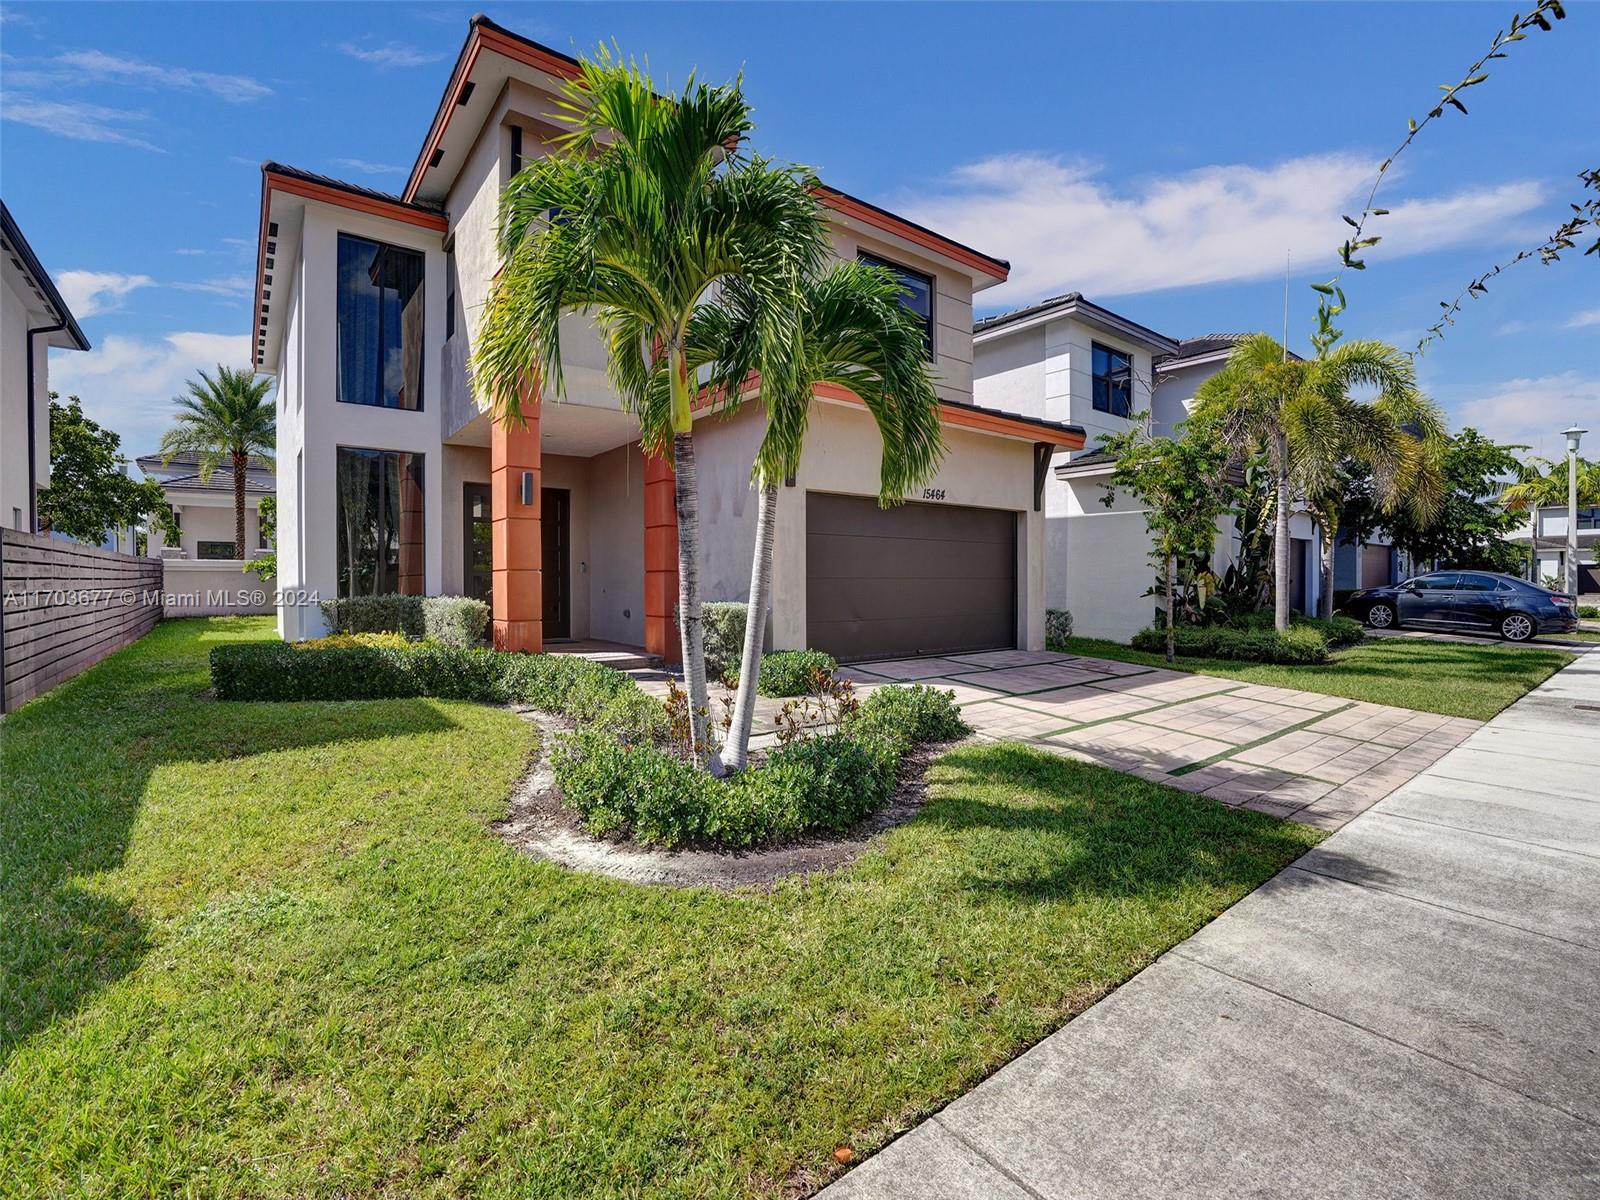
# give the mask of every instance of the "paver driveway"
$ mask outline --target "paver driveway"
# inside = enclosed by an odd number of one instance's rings
[[[840,671],[864,690],[891,683],[921,683],[953,690],[967,720],[984,739],[1025,741],[1047,751],[1085,759],[1216,799],[1328,829],[1338,828],[1412,778],[1474,732],[1481,722],[1206,676],[1060,653],[1009,650],[856,664]]]

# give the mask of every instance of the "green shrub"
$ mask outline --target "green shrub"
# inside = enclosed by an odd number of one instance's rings
[[[1072,635],[1073,623],[1070,611],[1062,609],[1046,609],[1046,645],[1063,645]]]
[[[1223,626],[1180,626],[1174,630],[1174,653],[1183,657],[1210,657],[1291,665],[1308,665],[1326,663],[1328,654],[1328,643],[1319,631],[1306,625],[1297,625],[1282,633],[1272,629],[1240,629]],[[1139,631],[1131,641],[1134,648],[1154,653],[1165,653],[1165,629],[1151,627]]]
[[[955,702],[954,691],[919,684],[907,686],[895,685],[877,689],[863,701],[851,729],[857,736],[865,738],[881,737],[906,746],[952,740],[966,735],[970,730]]]
[[[490,615],[489,606],[480,600],[462,596],[425,597],[422,607],[425,638],[450,647],[473,648],[485,645]]]
[[[219,700],[270,701],[319,701],[406,698],[422,695],[418,682],[407,666],[411,651],[369,646],[337,646],[303,651],[285,643],[228,643],[212,649],[210,660],[213,688]]]
[[[335,647],[365,646],[398,649],[408,648],[414,644],[408,637],[398,633],[338,633],[319,638],[290,643],[295,650],[311,650]]]
[[[650,745],[664,743],[670,735],[670,722],[665,703],[636,687],[630,687],[618,691],[609,698],[593,720],[592,727],[610,736],[625,745]]]
[[[1590,605],[1581,605],[1577,607],[1577,614],[1580,618],[1591,619],[1600,619],[1600,606]]]
[[[704,652],[708,679],[719,679],[728,671],[737,672],[740,663],[747,620],[748,607],[744,602],[720,601],[705,603],[702,607],[704,634]]]
[[[707,815],[716,806],[712,791],[725,784],[670,754],[648,746],[626,747],[598,729],[585,729],[560,737],[552,754],[552,768],[566,804],[579,813],[588,829],[603,836],[630,834],[640,841],[672,846],[703,838]]]
[[[812,690],[812,676],[817,671],[831,676],[837,669],[838,664],[832,656],[816,650],[778,651],[764,655],[761,660],[758,681],[758,694],[769,697],[789,697],[807,694]]]
[[[392,594],[387,595],[340,598],[321,602],[320,609],[332,633],[400,633],[414,639],[421,639],[425,633],[423,610],[424,597],[419,596]]]
[[[1336,614],[1328,618],[1305,618],[1297,622],[1316,629],[1323,634],[1325,642],[1330,650],[1344,648],[1362,641],[1366,635],[1361,623],[1349,617]]]
[[[797,741],[772,752],[762,770],[777,769],[792,773],[793,781],[803,789],[796,798],[800,829],[820,828],[836,831],[848,829],[887,801],[896,781],[890,757],[878,752],[846,733],[835,733]],[[893,767],[898,765],[898,755],[892,755]]]

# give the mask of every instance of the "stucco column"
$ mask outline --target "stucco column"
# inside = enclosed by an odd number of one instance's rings
[[[529,387],[522,402],[523,426],[493,423],[491,442],[491,513],[493,645],[500,650],[542,653],[541,526],[541,458],[540,401],[536,387]],[[530,476],[531,502],[524,504],[524,476]]]
[[[425,518],[423,488],[419,475],[421,466],[415,455],[403,454],[399,469],[399,532],[397,589],[403,595],[425,595],[424,552],[424,526]],[[247,557],[254,542],[250,540],[247,544]]]
[[[647,653],[661,657],[667,664],[681,661],[681,642],[677,635],[673,616],[678,594],[678,549],[674,470],[670,459],[646,453],[644,457],[644,616],[645,648]]]

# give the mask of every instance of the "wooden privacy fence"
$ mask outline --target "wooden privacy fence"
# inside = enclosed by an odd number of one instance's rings
[[[162,616],[162,562],[11,530],[0,530],[0,599],[0,697],[5,712],[73,676],[148,632]]]

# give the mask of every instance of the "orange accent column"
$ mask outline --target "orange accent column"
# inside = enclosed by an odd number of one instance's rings
[[[491,454],[492,635],[495,649],[539,653],[543,651],[541,569],[541,456],[540,403],[537,387],[529,387],[522,402],[525,425],[508,427],[496,421],[492,427]],[[524,473],[532,473],[531,504],[522,503]]]
[[[398,591],[405,595],[423,595],[425,591],[424,532],[425,515],[420,461],[417,455],[403,454],[399,456],[399,506]]]
[[[679,588],[677,521],[675,502],[675,473],[670,459],[646,453],[644,463],[644,614],[645,648],[648,653],[659,656],[669,664],[681,661],[681,643],[674,620]]]

